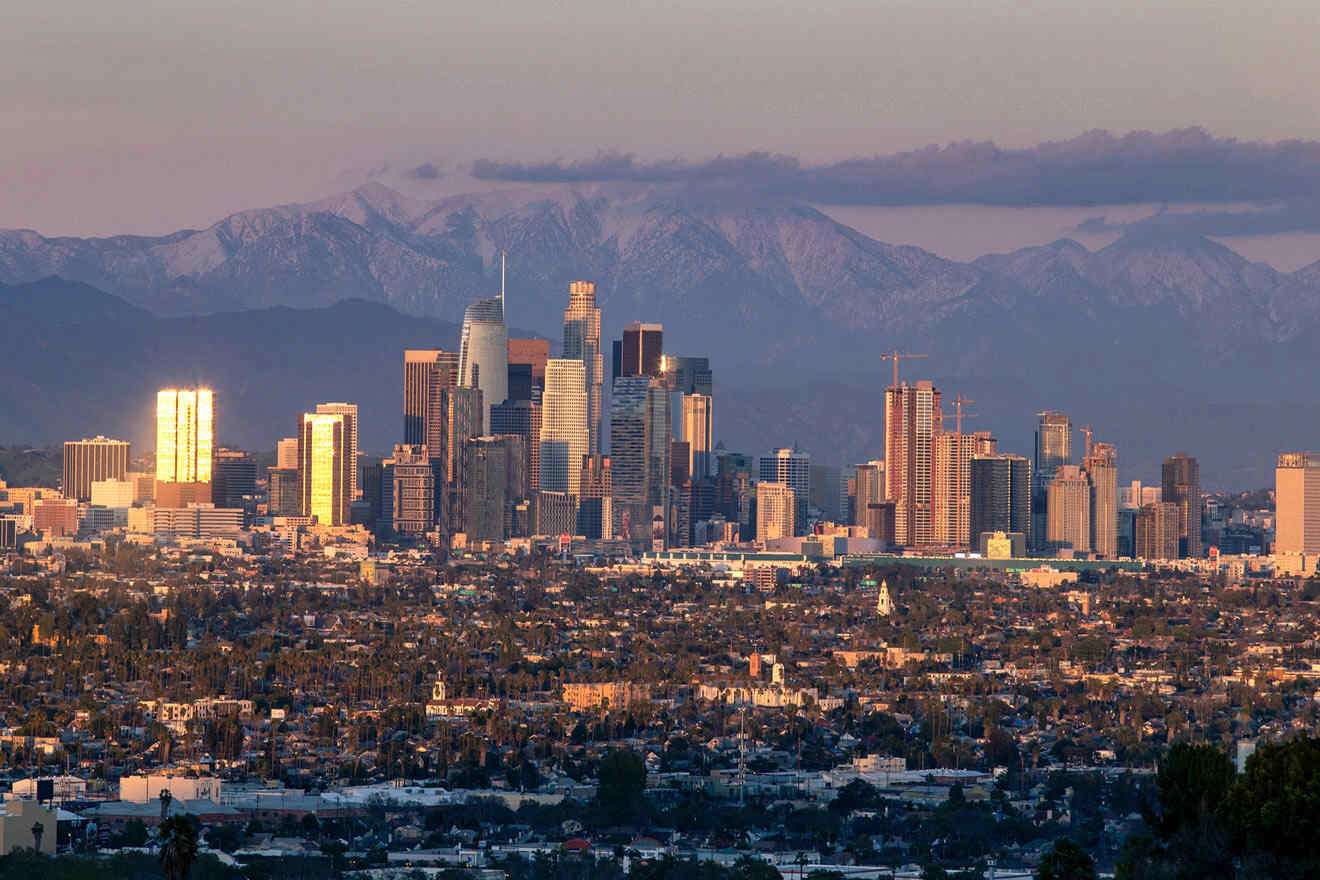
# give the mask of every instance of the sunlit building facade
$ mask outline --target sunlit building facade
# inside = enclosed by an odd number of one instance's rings
[[[603,355],[601,349],[601,312],[596,304],[594,283],[586,281],[573,281],[570,286],[570,302],[564,313],[563,330],[563,358],[583,361],[585,371],[585,388],[587,392],[589,443],[589,451],[592,456],[600,453],[603,392]]]
[[[157,392],[156,461],[157,502],[174,506],[182,506],[189,502],[209,502],[212,477],[212,464],[214,429],[214,392],[209,389],[165,389]]]
[[[585,366],[581,360],[552,359],[547,362],[546,385],[542,400],[541,447],[539,466],[540,491],[561,492],[576,496],[579,492],[583,456],[588,454],[589,442],[587,421],[588,409],[585,381]]]
[[[504,318],[503,298],[488,298],[476,301],[467,307],[462,328],[459,357],[459,385],[481,389],[483,396],[481,434],[490,433],[490,409],[508,398],[508,336]]]
[[[300,515],[313,517],[320,525],[338,526],[348,523],[351,498],[350,466],[348,456],[348,429],[346,417],[341,414],[304,413],[300,424],[299,449]]]

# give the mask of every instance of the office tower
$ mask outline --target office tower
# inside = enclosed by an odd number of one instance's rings
[[[575,281],[570,284],[570,301],[563,318],[563,358],[582,361],[585,368],[585,385],[588,396],[589,455],[599,454],[602,413],[603,387],[603,357],[601,349],[601,311],[596,305],[594,284],[587,281]]]
[[[657,378],[661,376],[661,364],[663,349],[663,327],[659,324],[633,322],[624,329],[621,342],[615,344],[615,376],[624,377],[647,376]]]
[[[541,425],[541,404],[525,400],[510,400],[492,409],[492,434],[497,435],[515,435],[523,439],[525,484],[520,496],[525,498],[539,490],[540,433]]]
[[[536,524],[535,533],[539,535],[572,535],[575,531],[577,523],[578,497],[568,493],[543,490],[538,494],[536,508]]]
[[[796,522],[797,494],[793,487],[784,482],[762,481],[756,484],[757,524],[756,535],[757,541],[766,542],[795,535],[798,529]]]
[[[351,491],[350,498],[355,501],[361,497],[361,492],[358,483],[359,478],[358,469],[359,448],[358,441],[359,432],[358,405],[340,402],[318,404],[315,411],[320,414],[340,414],[345,416],[346,436],[346,445],[351,466]]]
[[[391,483],[389,520],[394,534],[419,539],[435,527],[437,482],[430,453],[424,445],[403,444],[394,446],[392,459],[389,466]]]
[[[214,430],[214,394],[210,389],[165,389],[158,392],[157,401],[156,462],[157,502],[159,506],[180,507],[193,502],[205,503],[211,501],[212,453]]]
[[[65,442],[63,448],[63,473],[62,492],[67,497],[87,502],[91,496],[91,484],[96,481],[111,480],[124,480],[130,455],[128,442],[110,439],[99,435],[97,437]]]
[[[588,408],[585,381],[586,370],[582,360],[552,359],[547,362],[546,386],[542,399],[542,411],[540,467],[540,491],[562,492],[575,496],[579,494],[582,460],[588,453]]]
[[[508,396],[508,338],[504,318],[504,303],[502,297],[478,300],[467,307],[462,328],[459,357],[459,386],[478,388],[483,392],[484,405],[481,433],[488,434],[490,430],[490,408],[503,402]]]
[[[820,518],[824,521],[839,524],[844,523],[844,508],[841,501],[846,502],[847,498],[846,483],[840,491],[841,480],[840,469],[832,465],[810,465],[809,470],[809,491],[808,506],[810,510],[819,511]]]
[[[683,394],[694,394],[713,398],[713,375],[707,357],[669,357],[668,362],[668,374],[673,390]]]
[[[508,344],[508,358],[511,383],[515,366],[519,368],[520,375],[525,370],[530,376],[531,388],[528,397],[515,396],[512,383],[510,387],[509,398],[531,400],[539,403],[545,384],[545,370],[549,355],[549,339],[532,339],[510,338]]]
[[[458,384],[458,353],[439,350],[404,350],[404,445],[425,445],[429,418],[428,412],[433,400],[432,385],[436,383],[445,387],[453,387]]]
[[[283,469],[291,468],[296,470],[298,466],[298,437],[290,437],[277,441],[276,452],[276,467]]]
[[[1180,514],[1178,504],[1166,502],[1145,504],[1137,513],[1134,520],[1134,556],[1140,559],[1174,559],[1180,556],[1179,542]]]
[[[584,458],[580,482],[581,490],[578,504],[576,533],[590,540],[609,540],[613,538],[613,503],[612,466],[611,459],[607,456],[594,455]]]
[[[981,534],[996,532],[1020,533],[1029,539],[1031,526],[1031,481],[1029,460],[1021,456],[997,453],[973,456],[970,463],[969,516],[969,539],[974,546],[979,545]]]
[[[675,440],[670,442],[670,462],[669,481],[671,486],[676,487],[681,486],[691,478],[690,463],[690,453],[687,441]]]
[[[1287,453],[1278,456],[1276,471],[1276,536],[1272,550],[1274,554],[1295,554],[1320,555],[1320,453]]]
[[[615,533],[627,539],[642,538],[642,523],[649,520],[649,479],[650,455],[647,426],[647,403],[650,381],[648,377],[620,377],[613,381],[611,400],[610,433],[614,509],[616,520]]]
[[[515,500],[510,490],[510,470],[514,460],[523,458],[519,439],[510,435],[503,438],[488,436],[474,438],[468,441],[464,482],[463,529],[469,540],[502,541],[507,537],[511,523],[512,507]]]
[[[652,519],[658,514],[662,515],[667,524],[668,517],[664,516],[669,504],[672,473],[672,419],[670,394],[662,380],[653,378],[648,385],[646,403],[647,448],[649,452],[648,481],[648,501],[652,508]]]
[[[759,460],[759,480],[781,483],[790,487],[795,494],[794,526],[801,533],[805,533],[808,506],[810,497],[810,458],[808,454],[799,451],[795,448],[784,447],[776,449],[771,456],[762,456]]]
[[[257,463],[252,457],[241,451],[225,449],[220,449],[213,454],[213,471],[212,498],[216,507],[232,509],[246,507],[244,499],[256,495]]]
[[[1176,504],[1179,512],[1179,549],[1180,557],[1200,558],[1201,554],[1201,499],[1199,481],[1199,468],[1197,460],[1184,452],[1179,452],[1162,463],[1162,497],[1164,502]]]
[[[1083,460],[1083,467],[1091,483],[1091,502],[1092,548],[1094,553],[1103,558],[1113,559],[1118,557],[1118,486],[1116,449],[1111,443],[1095,443]]]
[[[885,464],[883,460],[873,460],[855,466],[851,501],[852,523],[856,525],[865,525],[865,512],[869,504],[882,502],[886,499]]]
[[[1134,510],[1139,509],[1147,504],[1163,502],[1161,486],[1145,486],[1138,480],[1132,480],[1129,486],[1119,489],[1119,502],[1121,508]]]
[[[349,430],[346,417],[342,414],[304,413],[300,425],[299,440],[300,515],[313,517],[320,525],[337,526],[348,524],[351,499],[351,472],[353,468],[348,456]]]
[[[300,516],[300,490],[299,471],[297,467],[289,468],[279,467],[268,470],[268,513],[272,516]]]
[[[933,542],[931,499],[933,440],[942,431],[941,394],[929,380],[922,380],[913,385],[906,383],[886,389],[886,446],[885,455],[886,499],[895,502],[895,542],[905,546],[927,546]]]
[[[1047,533],[1046,523],[1047,513],[1047,489],[1058,467],[1072,463],[1071,439],[1072,431],[1069,418],[1065,413],[1050,411],[1038,413],[1038,420],[1035,432],[1035,451],[1032,468],[1033,488],[1034,495],[1032,504],[1034,519],[1032,532],[1035,537],[1038,549],[1043,548]]]
[[[519,401],[531,402],[533,398],[533,385],[532,368],[530,364],[510,363],[508,367],[508,397],[506,402]],[[539,392],[536,397],[539,401]]]
[[[712,476],[712,399],[708,394],[692,393],[684,393],[682,399],[683,440],[688,444],[688,471],[695,479],[706,479]]]
[[[1070,551],[1075,554],[1089,553],[1091,549],[1091,487],[1086,476],[1078,466],[1064,464],[1056,467],[1054,477],[1047,488],[1047,531],[1046,540],[1051,548],[1060,551]]]

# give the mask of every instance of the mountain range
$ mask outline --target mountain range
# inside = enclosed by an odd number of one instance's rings
[[[415,200],[375,183],[323,201],[242,212],[208,227],[157,237],[47,238],[28,230],[0,231],[0,283],[23,286],[4,292],[4,338],[10,352],[48,340],[64,358],[35,373],[9,362],[0,375],[11,398],[0,427],[11,440],[52,441],[69,437],[68,399],[48,414],[23,403],[62,383],[105,383],[136,392],[171,374],[171,381],[243,373],[242,397],[257,395],[231,422],[235,442],[274,441],[298,410],[280,411],[270,438],[258,428],[286,403],[251,385],[291,384],[318,389],[313,399],[376,395],[397,418],[397,374],[403,347],[451,344],[466,303],[499,289],[499,253],[507,253],[509,321],[555,339],[571,279],[594,279],[608,336],[633,319],[664,322],[668,352],[711,355],[718,385],[717,434],[754,452],[797,440],[824,462],[839,463],[880,454],[880,390],[890,377],[878,354],[890,348],[927,353],[930,360],[903,363],[904,377],[933,377],[946,391],[976,398],[974,426],[993,429],[1004,447],[1028,453],[1032,412],[1064,408],[1120,446],[1120,461],[1148,480],[1160,459],[1185,445],[1202,455],[1207,484],[1254,486],[1266,480],[1274,452],[1300,445],[1320,426],[1320,415],[1298,390],[1309,387],[1317,360],[1311,342],[1320,323],[1320,262],[1285,274],[1204,237],[1160,228],[1140,228],[1096,252],[1068,239],[963,263],[872,239],[809,205],[722,186],[585,183],[533,185],[432,201]],[[34,305],[44,297],[68,309],[110,314],[72,330]],[[48,279],[49,275],[91,286],[112,299]],[[380,429],[377,449],[392,441],[393,421]],[[83,406],[115,409],[103,393]],[[68,346],[76,338],[101,364]],[[371,369],[374,385],[356,384]],[[162,346],[163,335],[188,341]]]

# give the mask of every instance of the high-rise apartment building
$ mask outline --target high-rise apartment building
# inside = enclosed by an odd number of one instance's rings
[[[1091,552],[1091,489],[1089,480],[1078,466],[1065,464],[1056,467],[1053,478],[1047,488],[1047,504],[1046,541],[1050,548],[1059,551],[1070,551],[1075,554],[1085,554]]]
[[[156,461],[157,503],[162,506],[181,507],[193,502],[209,503],[211,499],[212,457],[214,430],[214,393],[209,389],[165,389],[158,392],[156,419]]]
[[[1030,463],[1025,457],[1007,454],[974,455],[970,463],[969,533],[972,545],[979,546],[981,534],[994,532],[1019,533],[1030,539],[1031,519],[1031,486]]]
[[[696,479],[707,479],[712,476],[712,399],[709,395],[694,393],[682,395],[683,440],[688,444],[688,469],[691,476]]]
[[[300,422],[299,440],[300,515],[313,517],[320,525],[338,526],[348,524],[351,499],[351,465],[348,455],[349,427],[343,414],[304,413]]]
[[[389,468],[391,485],[389,517],[392,531],[397,535],[419,538],[434,528],[437,521],[437,481],[430,453],[424,445],[404,444],[395,446]]]
[[[1118,518],[1119,514],[1117,456],[1116,448],[1112,444],[1100,442],[1093,445],[1083,460],[1083,467],[1091,484],[1091,505],[1092,549],[1095,554],[1106,559],[1113,559],[1118,557]]]
[[[1047,536],[1047,489],[1058,467],[1072,463],[1072,427],[1068,415],[1062,412],[1046,411],[1039,413],[1035,431],[1035,448],[1032,468],[1033,490],[1032,510],[1034,519],[1032,531],[1037,549],[1044,549]]]
[[[885,468],[887,487],[886,497],[895,503],[895,543],[906,546],[928,546],[933,543],[932,510],[932,471],[934,438],[942,431],[941,394],[929,380],[922,380],[913,385],[906,383],[886,389],[886,435]]]
[[[970,528],[970,503],[971,461],[974,455],[996,453],[996,442],[988,432],[967,434],[956,432],[940,432],[933,438],[932,449],[931,525],[932,543],[941,546],[966,547],[975,540]]]
[[[66,441],[63,447],[63,481],[60,489],[66,497],[82,501],[90,500],[92,482],[108,480],[124,480],[130,456],[128,442],[98,436],[77,441]]]
[[[351,493],[350,497],[353,501],[362,497],[359,485],[358,461],[359,455],[358,435],[359,431],[358,406],[354,404],[339,402],[318,404],[315,411],[320,414],[342,414],[345,418],[346,440],[347,453],[351,464]]]
[[[579,494],[582,461],[589,449],[587,392],[585,383],[586,371],[582,360],[552,359],[547,362],[545,391],[542,398],[541,448],[540,459],[540,491],[562,492],[575,496]]]
[[[648,376],[657,378],[661,376],[663,348],[663,328],[661,324],[633,322],[624,329],[621,341],[616,342],[614,348],[614,376],[621,377]]]
[[[631,539],[640,539],[645,534],[641,524],[649,521],[649,490],[650,456],[647,425],[647,401],[651,380],[647,377],[620,377],[613,380],[611,400],[610,435],[615,527],[615,534]]]
[[[501,297],[478,300],[467,307],[462,328],[459,357],[459,386],[478,388],[483,392],[482,434],[490,434],[490,409],[508,398],[508,337],[504,317],[504,301]]]
[[[793,487],[784,482],[760,481],[756,486],[757,526],[757,540],[764,542],[792,536],[798,531],[795,517],[797,505],[797,494]]]
[[[882,503],[886,500],[885,462],[881,459],[855,465],[852,488],[851,511],[852,515],[851,522],[856,525],[865,525],[865,513],[869,505]]]
[[[1180,452],[1162,462],[1162,497],[1164,502],[1176,504],[1179,512],[1179,553],[1182,558],[1197,558],[1201,557],[1201,497],[1199,481],[1199,466],[1197,460],[1184,452]]]
[[[603,392],[603,357],[601,349],[601,311],[596,305],[594,284],[587,281],[575,281],[570,284],[570,302],[564,313],[563,332],[563,358],[578,360],[584,363],[588,407],[589,455],[600,454]]]
[[[1276,536],[1272,552],[1276,554],[1295,554],[1320,555],[1320,454],[1299,452],[1278,455],[1276,471]]]
[[[1177,504],[1166,502],[1145,504],[1137,513],[1134,520],[1134,556],[1140,559],[1154,560],[1179,558],[1180,553],[1179,542],[1180,514]]]
[[[426,445],[427,427],[431,419],[429,412],[433,399],[432,386],[453,387],[458,384],[458,353],[441,350],[406,350],[404,365],[404,445]]]
[[[801,533],[805,533],[811,488],[810,481],[810,456],[792,447],[777,448],[770,456],[762,456],[759,461],[759,477],[761,481],[780,483],[789,486],[795,494],[794,527]],[[758,489],[758,511],[760,494]]]

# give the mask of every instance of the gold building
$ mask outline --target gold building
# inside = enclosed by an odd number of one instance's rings
[[[161,506],[182,507],[191,502],[209,502],[211,498],[212,464],[214,429],[214,392],[208,388],[191,389],[162,389],[157,395],[156,480],[157,501]]]
[[[346,417],[342,414],[303,413],[299,434],[299,461],[300,515],[313,517],[319,525],[338,526],[348,524],[351,499],[350,463],[348,453],[349,430]]]

